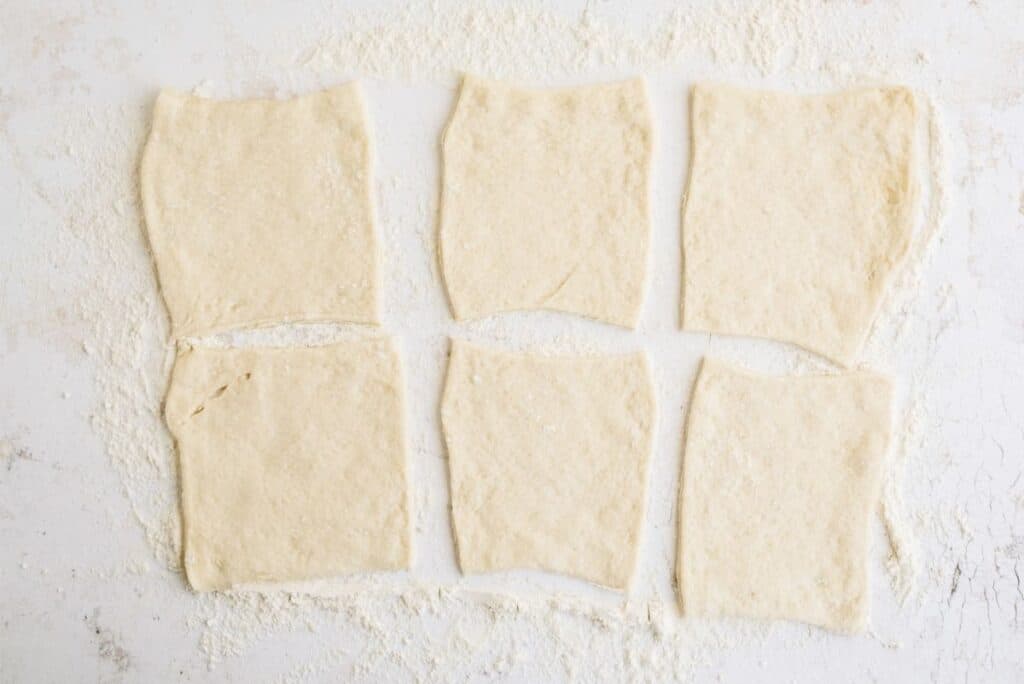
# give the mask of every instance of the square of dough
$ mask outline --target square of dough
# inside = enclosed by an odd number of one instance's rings
[[[774,377],[752,374],[706,358],[695,386],[688,419],[680,508],[678,584],[685,613],[693,615],[725,615],[796,620],[850,633],[865,628],[869,605],[868,557],[869,523],[878,498],[881,473],[891,431],[891,385],[886,378],[861,372],[838,375]]]
[[[158,97],[140,171],[141,193],[151,247],[175,336],[198,335],[238,327],[292,321],[333,320],[376,323],[377,255],[371,194],[372,148],[359,86],[352,83],[290,100],[215,101],[164,91]]]
[[[636,562],[644,514],[647,471],[655,419],[655,404],[646,358],[642,353],[621,356],[554,358],[489,350],[454,340],[442,405],[442,420],[449,460],[453,519],[461,570],[467,574],[517,569],[537,569],[570,575],[614,589],[626,589]]]
[[[904,88],[864,89],[817,97],[749,91],[722,86],[696,86],[692,98],[692,163],[684,216],[684,329],[786,340],[846,365],[855,359],[869,331],[886,286],[907,253],[913,230],[917,192],[913,146],[917,114],[913,94]]]
[[[645,85],[642,80],[558,90],[526,90],[467,76],[443,139],[443,179],[440,242],[441,265],[455,319],[476,318],[507,310],[546,309],[574,313],[627,327],[636,325],[644,296],[649,235],[648,190],[652,135]]]
[[[398,356],[389,340],[379,339],[300,349],[194,349],[180,352],[175,364],[164,412],[179,451],[186,573],[194,590],[222,589],[242,583],[312,579],[352,572],[409,568],[411,561],[402,378]]]

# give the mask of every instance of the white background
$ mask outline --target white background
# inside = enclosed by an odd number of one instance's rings
[[[0,681],[565,681],[1021,681],[1024,677],[1024,286],[1024,10],[1019,0],[963,2],[554,3],[362,3],[18,2],[0,2]],[[380,232],[385,254],[384,329],[399,339],[408,376],[410,457],[414,480],[416,562],[411,574],[342,580],[263,594],[194,595],[178,570],[175,456],[158,414],[172,348],[139,217],[135,169],[153,97],[162,86],[218,97],[285,96],[356,78],[362,79],[375,131]],[[932,121],[921,126],[926,196],[920,235],[934,234],[892,294],[863,355],[862,365],[891,374],[899,385],[898,437],[872,551],[872,630],[847,638],[800,625],[682,619],[674,599],[675,501],[687,397],[701,357],[710,353],[765,372],[830,370],[829,363],[784,344],[678,332],[680,210],[688,157],[687,90],[699,79],[811,93],[864,84],[899,83],[916,88]],[[641,327],[631,332],[555,313],[514,314],[460,326],[450,321],[433,254],[438,178],[438,141],[462,70],[534,85],[569,84],[646,74],[656,120],[651,277]],[[511,348],[577,353],[645,349],[651,356],[659,393],[659,425],[641,562],[628,597],[538,572],[462,578],[454,564],[444,458],[436,416],[447,343],[451,334]],[[310,344],[359,333],[344,326],[302,326],[215,338],[207,344]]]

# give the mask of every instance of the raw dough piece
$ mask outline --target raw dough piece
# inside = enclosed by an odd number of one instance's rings
[[[368,340],[304,349],[193,349],[178,355],[164,411],[180,455],[186,572],[195,590],[221,589],[241,583],[315,578],[352,572],[409,568],[411,560],[401,373],[398,357],[389,340]]]
[[[907,252],[912,233],[917,193],[913,159],[916,106],[911,92],[902,88],[868,89],[823,96],[800,96],[747,91],[721,86],[697,86],[692,96],[692,170],[685,210],[684,233],[685,270],[683,328],[787,340],[847,365],[855,359],[868,333],[886,286]]]
[[[196,335],[235,327],[289,321],[335,320],[376,323],[377,258],[371,199],[371,144],[359,87],[354,83],[290,100],[212,101],[165,91],[156,101],[151,132],[141,164],[141,189],[149,237],[175,336]]]
[[[473,573],[523,568],[563,573],[616,589],[626,589],[635,565],[644,514],[647,471],[655,419],[655,403],[644,354],[586,358],[552,358],[492,351],[458,341],[453,343],[442,407],[442,421],[449,454],[453,517],[462,572]]]
[[[689,412],[681,501],[678,582],[684,611],[692,615],[728,615],[797,620],[847,632],[862,630],[866,625],[869,601],[867,556],[869,522],[877,500],[882,467],[890,435],[890,384],[885,378],[865,373],[824,376],[771,377],[751,374],[712,360],[704,360]]]
[[[508,310],[547,309],[576,313],[627,327],[636,325],[643,301],[649,232],[648,181],[651,150],[651,125],[644,82],[639,79],[620,83],[549,91],[524,90],[467,76],[443,141],[444,170],[440,240],[442,268],[455,318],[474,318]]]

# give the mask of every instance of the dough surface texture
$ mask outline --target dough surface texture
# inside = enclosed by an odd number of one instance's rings
[[[536,569],[569,575],[615,589],[626,589],[636,563],[645,508],[646,482],[655,418],[654,396],[645,355],[557,358],[499,352],[454,340],[442,405],[442,421],[449,459],[453,516],[460,567],[465,574],[520,569]]]
[[[455,319],[477,318],[509,310],[547,309],[578,314],[622,326],[634,327],[644,299],[650,226],[648,200],[652,131],[645,85],[642,80],[558,90],[526,90],[467,76],[443,139],[443,179],[440,242],[441,265]]]
[[[409,568],[411,559],[402,378],[398,357],[389,340],[377,339],[312,348],[290,349],[194,349],[181,352],[175,364],[164,412],[179,451],[186,573],[196,591],[222,589],[242,583],[312,579],[353,572]]]
[[[903,261],[911,241],[918,194],[914,156],[916,107],[912,92],[902,88],[866,89],[819,96],[809,96],[748,91],[722,86],[696,86],[692,98],[692,165],[684,215],[684,329],[778,339],[792,342],[847,366],[855,360],[866,338],[889,281]]]
[[[882,468],[891,435],[891,384],[883,377],[861,372],[838,375],[774,377],[755,375],[706,358],[695,387],[688,418],[680,507],[680,531],[677,576],[684,613],[691,615],[723,615],[796,620],[843,632],[863,631],[867,623],[869,600],[868,562],[869,524],[877,503]]]
[[[353,83],[289,100],[214,101],[165,91],[158,97],[140,171],[141,191],[149,239],[175,336],[198,335],[239,327],[283,322],[333,320],[366,323],[377,322],[377,251],[371,195],[372,148],[359,86]]]

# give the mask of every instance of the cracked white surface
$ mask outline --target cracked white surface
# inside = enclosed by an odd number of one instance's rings
[[[1023,9],[1017,0],[955,3],[941,8],[930,2],[741,2],[620,4],[563,0],[550,6],[419,3],[399,10],[364,1],[349,11],[313,5],[298,13],[268,1],[166,5],[101,1],[81,7],[71,1],[6,6],[0,30],[0,556],[0,681],[261,679],[383,681],[435,680],[1018,681],[1024,678],[1024,378],[1020,360],[1024,342],[1024,76]],[[409,376],[409,426],[414,480],[415,578],[324,583],[296,592],[197,597],[187,591],[178,567],[175,464],[159,414],[168,368],[167,325],[140,227],[134,171],[157,88],[195,89],[212,96],[288,95],[352,79],[363,77],[379,155],[376,192],[383,248],[383,325],[399,340]],[[806,93],[888,83],[907,84],[931,104],[934,125],[920,134],[930,146],[933,176],[923,228],[912,268],[886,302],[865,351],[865,365],[896,376],[902,431],[874,541],[871,633],[850,639],[795,625],[680,619],[671,582],[682,418],[699,359],[707,352],[765,372],[828,368],[827,362],[782,344],[678,332],[680,190],[685,180],[687,88],[707,79]],[[458,70],[542,85],[565,85],[647,74],[656,135],[652,190],[652,258],[648,297],[636,333],[555,314],[527,313],[457,325],[449,317],[435,260],[438,136],[451,108]],[[564,579],[529,573],[497,582],[456,573],[448,514],[447,476],[436,415],[449,333],[472,341],[573,352],[647,350],[651,357],[660,412],[641,558],[633,590],[626,601]],[[277,344],[345,338],[351,330],[313,325],[215,338]]]

